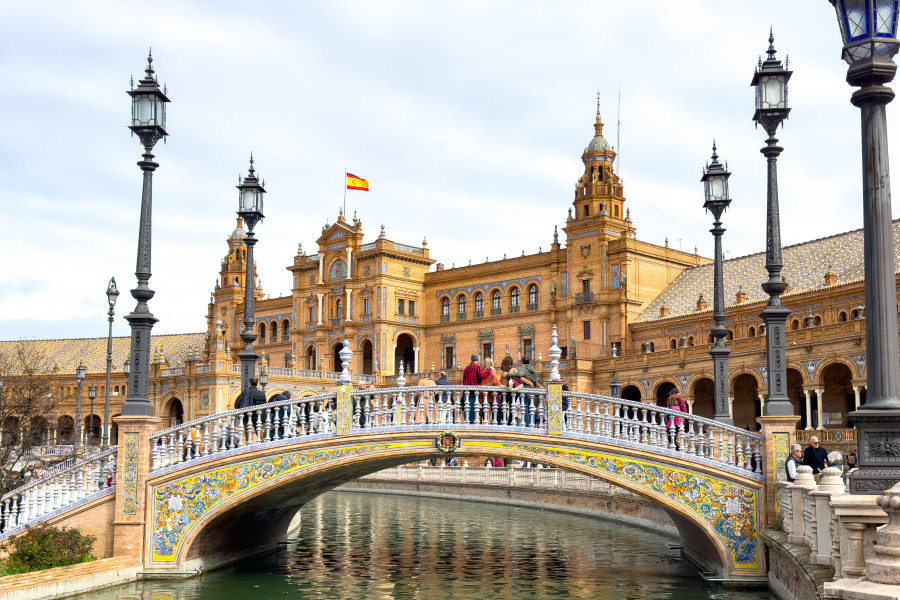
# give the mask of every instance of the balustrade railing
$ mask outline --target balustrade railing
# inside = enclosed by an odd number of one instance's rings
[[[322,378],[322,372],[317,370],[304,370],[302,369],[297,371],[297,376],[307,378]]]
[[[196,365],[194,368],[194,373],[197,374],[204,374],[209,372],[210,370],[210,365],[208,364],[205,364],[201,365]]]
[[[113,446],[106,450],[77,461],[67,461],[47,470],[46,474],[3,495],[0,499],[0,540],[52,512],[75,503],[114,485],[116,468],[117,447]]]
[[[182,367],[177,367],[161,369],[160,374],[161,377],[171,376],[184,375],[185,373],[185,369],[182,365]]]
[[[287,368],[269,367],[267,372],[271,375],[282,376],[292,376],[291,369]]]

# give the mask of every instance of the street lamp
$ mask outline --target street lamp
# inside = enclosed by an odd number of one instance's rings
[[[253,249],[257,241],[252,230],[258,222],[264,218],[263,212],[263,195],[265,191],[255,173],[253,165],[254,161],[251,153],[248,175],[241,181],[237,187],[239,191],[239,207],[237,214],[247,223],[248,231],[244,240],[247,246],[245,281],[244,318],[243,322],[244,328],[239,337],[245,344],[244,348],[237,355],[241,361],[241,387],[242,393],[246,393],[249,387],[249,380],[255,375],[255,366],[259,356],[255,351],[252,344],[258,338],[254,331],[255,321],[255,279]]]
[[[109,420],[111,376],[112,356],[112,329],[114,318],[114,308],[119,292],[116,285],[114,277],[112,277],[109,282],[106,293],[109,305],[108,316],[109,327],[108,334],[107,355],[106,378],[104,417],[102,433],[102,450],[108,449],[110,426]]]
[[[777,145],[778,140],[774,137],[778,127],[788,117],[790,110],[787,101],[787,83],[793,73],[784,69],[781,61],[775,58],[774,38],[770,28],[768,58],[759,62],[751,83],[756,89],[756,110],[752,119],[764,128],[768,136],[765,147],[760,150],[767,160],[766,268],[770,278],[760,286],[769,296],[768,304],[760,315],[766,327],[766,347],[768,394],[763,410],[764,416],[780,416],[793,415],[794,411],[787,394],[786,355],[785,344],[786,320],[791,311],[782,304],[780,295],[787,289],[787,283],[782,279],[781,272],[783,267],[777,180],[777,159],[783,149]]]
[[[144,148],[143,159],[137,163],[143,173],[142,195],[136,267],[137,287],[130,291],[137,304],[133,312],[125,316],[131,327],[131,363],[135,371],[129,381],[126,400],[122,407],[122,415],[135,416],[154,416],[154,410],[149,398],[150,341],[152,327],[158,321],[150,312],[147,303],[155,293],[147,286],[151,273],[151,223],[152,201],[152,173],[159,166],[153,159],[152,149],[157,141],[165,137],[166,105],[169,100],[159,86],[152,67],[152,55],[149,55],[145,78],[141,79],[137,88],[127,92],[132,98],[132,114],[130,130],[138,136]]]
[[[76,369],[77,398],[76,405],[76,414],[75,418],[76,422],[75,427],[75,439],[74,444],[77,449],[82,446],[82,417],[81,410],[82,388],[82,384],[86,376],[86,367],[80,362]]]
[[[265,390],[268,382],[268,377],[267,368],[263,368],[259,376],[259,382],[261,390]]]
[[[851,102],[861,109],[863,194],[867,395],[864,407],[848,414],[849,422],[857,428],[859,469],[850,476],[850,491],[854,493],[880,492],[893,486],[900,478],[900,456],[894,451],[900,443],[900,352],[898,348],[898,331],[886,117],[886,106],[894,97],[894,92],[884,85],[893,79],[897,68],[893,60],[900,44],[896,37],[898,12],[896,0],[830,0],[836,11],[844,45],[842,55],[849,66],[846,79],[850,85],[861,87],[851,95]]]
[[[731,350],[725,344],[724,339],[728,333],[724,325],[725,314],[724,301],[723,262],[721,238],[725,230],[722,226],[721,216],[731,203],[728,193],[728,179],[731,173],[719,162],[714,141],[711,163],[707,164],[701,180],[704,184],[705,200],[703,208],[712,212],[715,220],[711,232],[714,237],[715,246],[714,273],[714,315],[715,327],[710,331],[715,341],[710,353],[714,362],[715,420],[733,426],[733,420],[730,414],[728,403],[728,368],[727,363]]]
[[[94,445],[94,441],[93,441],[95,433],[94,424],[94,400],[96,397],[96,388],[94,384],[91,384],[88,393],[90,401],[90,424],[88,432],[88,445]]]
[[[620,380],[615,376],[610,383],[610,396],[614,398],[619,398],[621,391],[621,384]]]

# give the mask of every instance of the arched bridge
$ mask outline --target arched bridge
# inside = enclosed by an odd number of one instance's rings
[[[155,418],[120,417],[120,446],[61,468],[0,499],[1,538],[39,522],[67,523],[98,535],[101,552],[132,555],[149,572],[192,573],[274,546],[283,537],[299,508],[310,499],[331,488],[377,470],[453,452],[462,464],[466,456],[500,455],[557,466],[600,478],[655,500],[672,516],[690,556],[720,576],[751,580],[766,574],[765,553],[757,535],[766,517],[766,483],[760,469],[762,436],[706,419],[651,405],[598,395],[564,392],[557,382],[547,388],[515,392],[505,388],[448,386],[412,387],[352,391],[349,386],[316,397],[293,399],[206,417],[158,432]]]

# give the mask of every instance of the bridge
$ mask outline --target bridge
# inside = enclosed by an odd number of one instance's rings
[[[468,457],[501,455],[571,470],[610,482],[653,500],[667,511],[678,528],[687,555],[714,575],[731,579],[758,579],[766,574],[765,551],[758,536],[774,506],[766,486],[775,465],[771,443],[766,447],[766,430],[760,434],[653,405],[593,394],[562,391],[560,382],[549,382],[547,389],[450,386],[406,387],[401,375],[398,388],[353,390],[347,380],[330,393],[224,412],[159,431],[156,417],[118,417],[119,446],[58,465],[40,478],[0,498],[0,540],[40,523],[76,526],[98,538],[95,551],[100,556],[131,556],[145,574],[190,575],[274,547],[285,535],[297,511],[312,498],[340,484],[389,467],[452,454],[462,462]]]

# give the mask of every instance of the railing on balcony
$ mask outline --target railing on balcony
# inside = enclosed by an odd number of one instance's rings
[[[441,322],[449,322],[450,320],[450,315],[448,314],[442,314],[441,317]]]
[[[594,300],[594,292],[583,292],[575,294],[575,304],[578,305],[591,304]]]
[[[491,315],[493,316],[497,316],[501,315],[502,308],[496,307],[491,309]]]
[[[289,377],[292,376],[292,370],[288,368],[269,367],[268,372],[270,375],[285,376]]]
[[[457,312],[456,319],[458,321],[465,321],[466,319],[466,313],[464,312],[459,312],[458,314]]]
[[[483,318],[484,314],[484,311],[482,310],[475,310],[473,313],[473,318]]]
[[[519,313],[520,306],[517,304],[513,305],[510,305],[508,311],[509,314],[514,314]]]
[[[332,318],[331,321],[331,325],[334,326],[340,326],[341,324],[342,319],[339,317],[337,318]]]
[[[317,370],[306,370],[300,369],[302,370],[297,370],[297,376],[307,378],[322,378],[322,372]]]
[[[195,366],[195,371],[193,371],[197,374],[204,374],[209,372],[210,370],[210,366],[209,364],[205,364],[203,365],[199,365]]]
[[[185,375],[185,369],[183,366],[181,367],[166,368],[161,370],[160,375],[163,377],[170,376]]]
[[[424,250],[425,249],[392,242],[393,249],[415,254],[424,255]]]
[[[318,254],[314,255],[309,255],[306,257],[306,261],[309,262],[318,262],[319,258]]]
[[[531,312],[539,310],[538,309],[538,304],[536,303],[529,303],[527,306],[527,311]]]
[[[365,244],[360,246],[359,248],[359,252],[363,252],[371,250],[374,250],[376,247],[376,243],[372,242],[374,243]]]
[[[811,437],[818,437],[820,444],[826,447],[830,444],[856,444],[857,440],[857,430],[854,428],[841,428],[839,429],[825,429],[797,430],[795,433],[796,439],[796,443],[803,445],[808,445]]]

